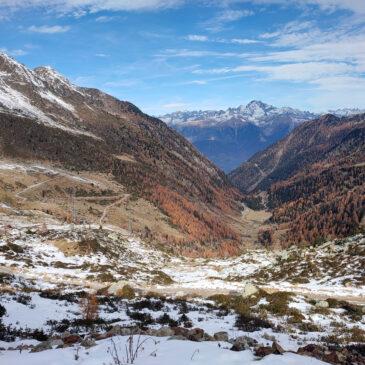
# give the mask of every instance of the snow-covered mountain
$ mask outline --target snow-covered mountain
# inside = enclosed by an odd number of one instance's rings
[[[302,122],[306,120],[311,119],[317,115],[309,112],[287,107],[278,108],[260,101],[254,100],[245,106],[241,105],[236,108],[229,108],[226,110],[190,111],[180,111],[158,117],[168,124],[175,126],[178,125],[197,125],[202,126],[225,125],[237,125],[247,123],[251,123],[257,126],[267,126],[277,122],[277,118],[281,119],[284,115],[286,118],[286,122],[290,122],[294,125]]]
[[[24,159],[24,164],[29,161],[48,162],[67,169],[112,175],[115,184],[126,193],[148,200],[148,205],[156,207],[155,214],[174,214],[175,225],[172,233],[171,227],[168,223],[168,234],[151,220],[151,224],[142,219],[133,225],[141,224],[139,230],[145,232],[146,226],[153,235],[164,236],[169,243],[176,242],[184,249],[182,235],[185,235],[187,242],[194,242],[196,249],[200,250],[201,246],[195,244],[201,238],[206,246],[206,236],[212,241],[214,236],[220,242],[224,239],[235,239],[237,248],[241,243],[231,215],[240,215],[241,206],[231,191],[233,187],[220,170],[204,157],[184,138],[161,121],[143,113],[133,104],[118,99],[99,90],[76,86],[56,71],[49,67],[41,67],[31,70],[5,54],[0,53],[0,159]],[[226,211],[226,201],[232,210],[227,220],[220,222]],[[179,211],[169,203],[172,198],[177,205],[186,207]],[[219,224],[204,225],[208,216],[205,211],[209,211],[209,219]],[[212,192],[222,197],[223,204],[212,196]],[[232,223],[232,234],[230,229],[223,226]],[[192,210],[203,213],[192,216]],[[196,228],[192,229],[192,221],[197,222]],[[205,229],[211,230],[203,239]],[[220,225],[219,233],[215,232]]]
[[[212,161],[227,172],[235,168],[254,154],[287,135],[292,129],[302,122],[313,119],[319,115],[313,113],[287,107],[278,108],[260,101],[253,100],[245,106],[242,105],[236,108],[228,108],[227,110],[191,111],[177,112],[160,116],[160,119],[181,133],[188,139],[204,154]]]
[[[344,109],[329,110],[328,113],[333,114],[340,117],[345,117],[354,115],[358,114],[362,114],[365,113],[365,109],[355,108],[342,108]]]

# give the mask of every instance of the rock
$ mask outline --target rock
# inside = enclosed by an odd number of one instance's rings
[[[284,354],[285,352],[285,351],[275,340],[272,345],[272,349],[274,354]]]
[[[30,352],[34,353],[37,352],[41,352],[47,350],[51,350],[52,348],[52,347],[49,341],[45,341],[43,342],[42,342],[33,347],[33,348]]]
[[[329,304],[328,302],[324,300],[319,300],[321,301],[317,301],[315,305],[318,308],[329,308]]]
[[[119,281],[117,282],[112,284],[107,290],[108,294],[115,295],[122,290],[124,286],[128,285],[128,282],[124,281]]]
[[[323,353],[324,349],[320,346],[315,344],[309,344],[305,346],[298,348],[297,352],[300,356],[301,355],[318,356]]]
[[[362,313],[365,314],[365,306],[362,306],[361,309]]]
[[[249,282],[248,281],[245,285],[241,294],[242,297],[248,297],[253,295],[257,293],[259,289],[256,286]]]
[[[214,337],[206,333],[204,333],[202,340],[203,341],[213,341],[215,340]]]
[[[243,351],[250,348],[251,347],[255,346],[257,343],[257,341],[247,336],[241,336],[239,337],[238,337],[234,340],[233,345],[230,350],[235,351]]]
[[[269,335],[269,334],[265,332],[262,336],[262,338],[263,338],[265,339],[273,342],[277,340],[276,339],[275,336],[271,335]]]
[[[255,351],[255,355],[262,358],[263,357],[267,356],[271,354],[273,354],[273,348],[271,347],[258,347]]]
[[[77,343],[81,341],[81,337],[77,335],[70,335],[63,338],[64,345],[71,345]]]
[[[48,340],[48,341],[52,348],[62,346],[64,345],[64,341],[61,339],[50,339],[52,340]]]
[[[160,327],[156,332],[155,336],[160,337],[169,337],[174,335],[175,334],[174,330],[169,327]]]
[[[188,329],[181,327],[173,327],[172,330],[174,331],[174,335],[177,336],[182,336],[186,338],[188,337],[189,333],[189,329]]]
[[[203,341],[204,337],[204,330],[203,330],[199,328],[194,328],[189,331],[188,334],[187,338],[191,341],[193,341],[198,342]]]
[[[288,251],[284,250],[286,251],[282,251],[280,255],[281,260],[285,261],[289,258],[289,254]]]
[[[88,338],[84,338],[81,342],[81,346],[86,347],[84,348],[89,348],[95,346],[96,344],[95,340],[93,338],[87,337]]]
[[[115,325],[106,333],[109,335],[114,336],[116,335],[127,336],[132,334],[132,329],[128,327],[123,327],[119,325]]]
[[[228,333],[223,331],[219,332],[218,332],[213,335],[214,339],[217,341],[221,341],[228,342],[229,336],[228,338]]]
[[[323,355],[322,360],[331,364],[336,364],[340,363],[340,359],[337,352],[336,351],[332,351],[329,353]]]
[[[116,233],[112,233],[108,235],[108,238],[115,242],[116,241],[120,240],[119,239],[117,234]]]

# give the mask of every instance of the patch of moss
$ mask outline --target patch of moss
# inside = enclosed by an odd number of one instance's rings
[[[261,308],[265,309],[269,312],[276,315],[280,316],[289,315],[291,310],[288,305],[291,298],[293,294],[288,292],[274,292],[276,293],[269,294],[265,297],[269,302],[269,304],[261,305]]]

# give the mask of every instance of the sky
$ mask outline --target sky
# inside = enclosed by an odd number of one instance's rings
[[[31,68],[47,64],[56,69],[77,85],[98,88],[117,97],[134,103],[146,113],[160,115],[178,110],[223,109],[245,104],[252,100],[259,100],[278,106],[288,106],[317,112],[346,107],[365,108],[365,0],[67,0],[0,0],[0,49]]]

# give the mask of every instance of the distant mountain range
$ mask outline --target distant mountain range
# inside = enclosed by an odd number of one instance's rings
[[[189,140],[206,156],[226,172],[230,171],[238,166],[257,152],[264,149],[287,135],[290,131],[303,122],[316,118],[319,114],[286,107],[279,108],[254,100],[246,105],[225,110],[193,111],[183,111],[164,115],[159,118],[182,134]],[[336,115],[345,116],[361,113],[360,109],[340,109],[330,112]]]

